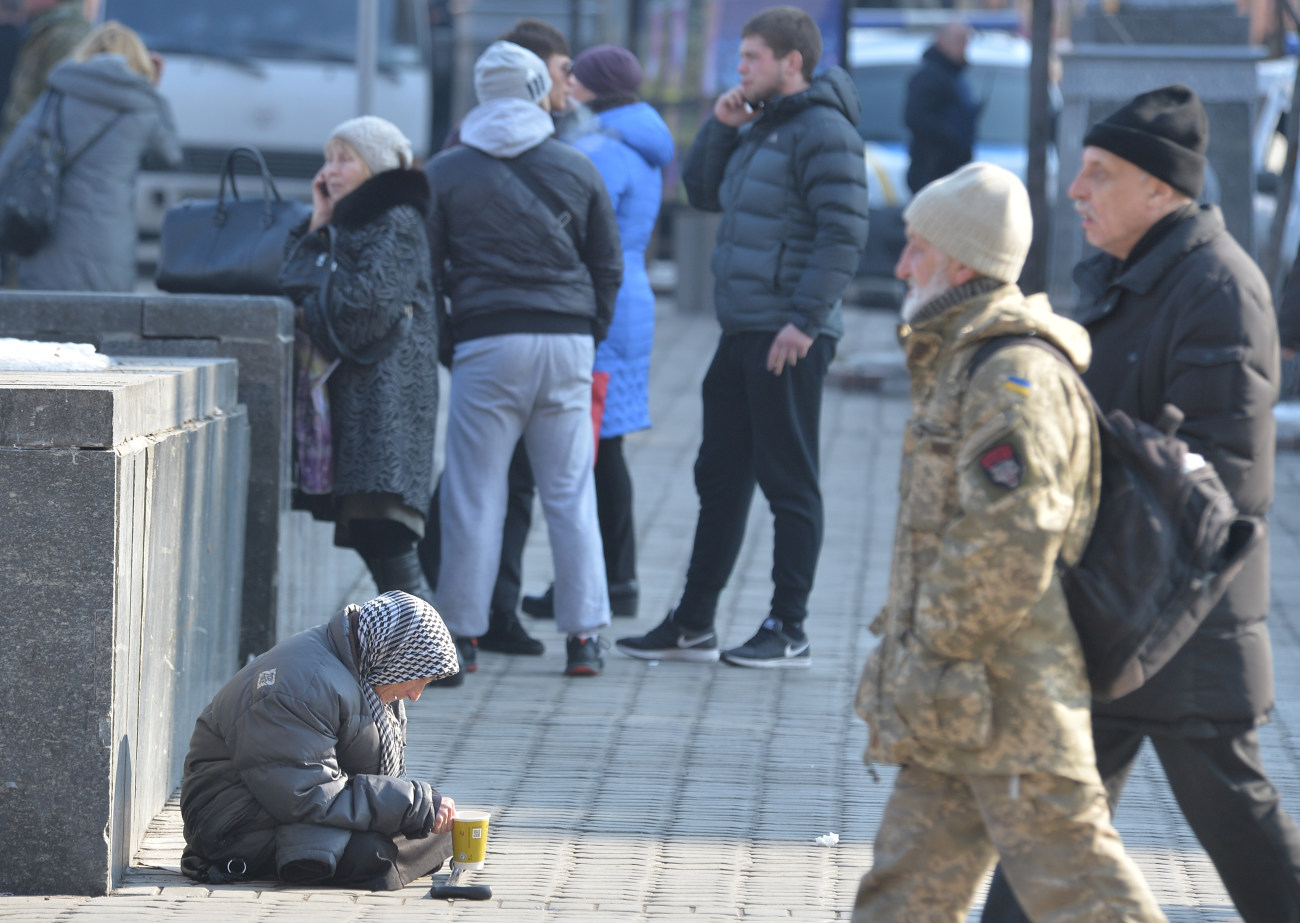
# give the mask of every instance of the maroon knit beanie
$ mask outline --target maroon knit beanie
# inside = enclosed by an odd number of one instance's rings
[[[598,97],[636,95],[643,78],[642,70],[635,56],[625,48],[609,44],[605,44],[592,47],[580,53],[572,62],[572,74],[579,82]]]

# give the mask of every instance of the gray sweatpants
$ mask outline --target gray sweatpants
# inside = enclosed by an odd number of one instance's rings
[[[610,613],[593,478],[594,437],[591,410],[593,339],[585,335],[512,334],[477,338],[455,346],[441,494],[442,563],[436,595],[439,611],[452,635],[475,638],[487,630],[494,582],[498,569],[507,496],[507,470],[517,441],[523,436],[547,522],[555,575],[554,603],[557,628],[565,634],[593,633],[610,622]]]

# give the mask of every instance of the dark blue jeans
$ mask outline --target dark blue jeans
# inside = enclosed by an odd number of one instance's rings
[[[766,370],[767,355],[776,332],[746,332],[722,336],[702,386],[703,437],[694,472],[700,508],[685,589],[675,619],[687,627],[702,629],[712,627],[718,599],[733,570],[743,542],[754,486],[761,488],[774,516],[773,594],[770,614],[794,627],[805,619],[823,535],[823,507],[819,484],[819,433],[823,383],[838,341],[821,335],[815,340],[806,357],[777,376]]]

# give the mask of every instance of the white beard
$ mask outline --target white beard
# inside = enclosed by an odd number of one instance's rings
[[[915,286],[910,284],[900,310],[902,320],[909,323],[920,309],[930,302],[948,292],[951,288],[946,279],[946,273],[936,271],[928,283],[922,286]]]

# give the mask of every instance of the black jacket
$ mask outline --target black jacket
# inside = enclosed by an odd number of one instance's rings
[[[615,216],[601,177],[588,157],[569,146],[550,137],[513,159],[530,179],[526,182],[501,159],[466,145],[442,152],[425,167],[434,193],[428,221],[429,254],[440,279],[440,290],[451,302],[444,331],[455,343],[483,336],[513,333],[590,333],[600,342],[608,330],[622,278],[622,251]],[[530,187],[542,188],[564,207],[566,225],[557,220],[557,210]],[[443,342],[444,358],[453,343]]]
[[[411,322],[394,352],[369,366],[344,359],[328,380],[334,460],[334,497],[356,494],[393,494],[407,507],[424,514],[433,490],[433,454],[438,402],[437,327],[424,226],[429,194],[427,181],[420,171],[392,170],[374,176],[336,204],[331,222],[335,229],[338,268],[331,283],[329,306],[335,332],[342,344],[361,355],[374,346],[409,312]],[[321,231],[307,236],[304,223],[291,234],[281,281],[308,277],[301,265],[312,263],[329,249]],[[332,347],[320,321],[323,308],[318,287],[287,286],[286,292],[303,311],[311,338],[329,355]]]
[[[1297,255],[1287,279],[1277,311],[1280,341],[1280,346],[1294,350],[1300,350],[1300,254]]]
[[[294,858],[313,856],[313,849],[333,853],[347,844],[337,831],[371,831],[391,836],[427,833],[442,799],[426,782],[380,775],[381,739],[364,697],[344,618],[355,606],[336,614],[328,623],[286,639],[244,667],[227,683],[198,718],[184,766],[180,804],[188,853],[218,865],[233,856],[255,864],[275,858],[277,830],[293,824]],[[279,862],[287,861],[281,836]]]
[[[972,160],[979,108],[963,75],[965,65],[954,62],[932,45],[923,55],[921,66],[909,81],[903,120],[911,133],[909,149],[910,162],[907,178],[909,187],[914,194],[930,182],[954,171]]]
[[[842,336],[841,297],[856,270],[866,240],[868,205],[863,143],[856,127],[861,108],[856,88],[845,71],[833,67],[800,93],[768,100],[760,117],[736,130],[711,117],[703,125],[684,162],[683,181],[692,207],[723,212],[711,265],[715,276],[715,309],[724,334],[745,331],[776,332],[790,322],[811,336]]]
[[[1152,229],[1157,239],[1138,242],[1144,252],[1128,265],[1102,253],[1077,265],[1074,277],[1081,291],[1079,319],[1093,338],[1093,362],[1084,377],[1103,410],[1119,409],[1153,424],[1165,403],[1176,405],[1187,416],[1177,435],[1214,465],[1242,513],[1263,516],[1272,501],[1275,436],[1272,409],[1280,387],[1277,331],[1269,290],[1257,266],[1226,231],[1218,207],[1189,208],[1179,221]],[[1272,653],[1265,619],[1269,608],[1269,549],[1266,540],[1254,551],[1224,597],[1189,642],[1166,667],[1135,693],[1093,709],[1097,723],[1117,722],[1169,733],[1203,736],[1240,731],[1264,720],[1273,703]]]

